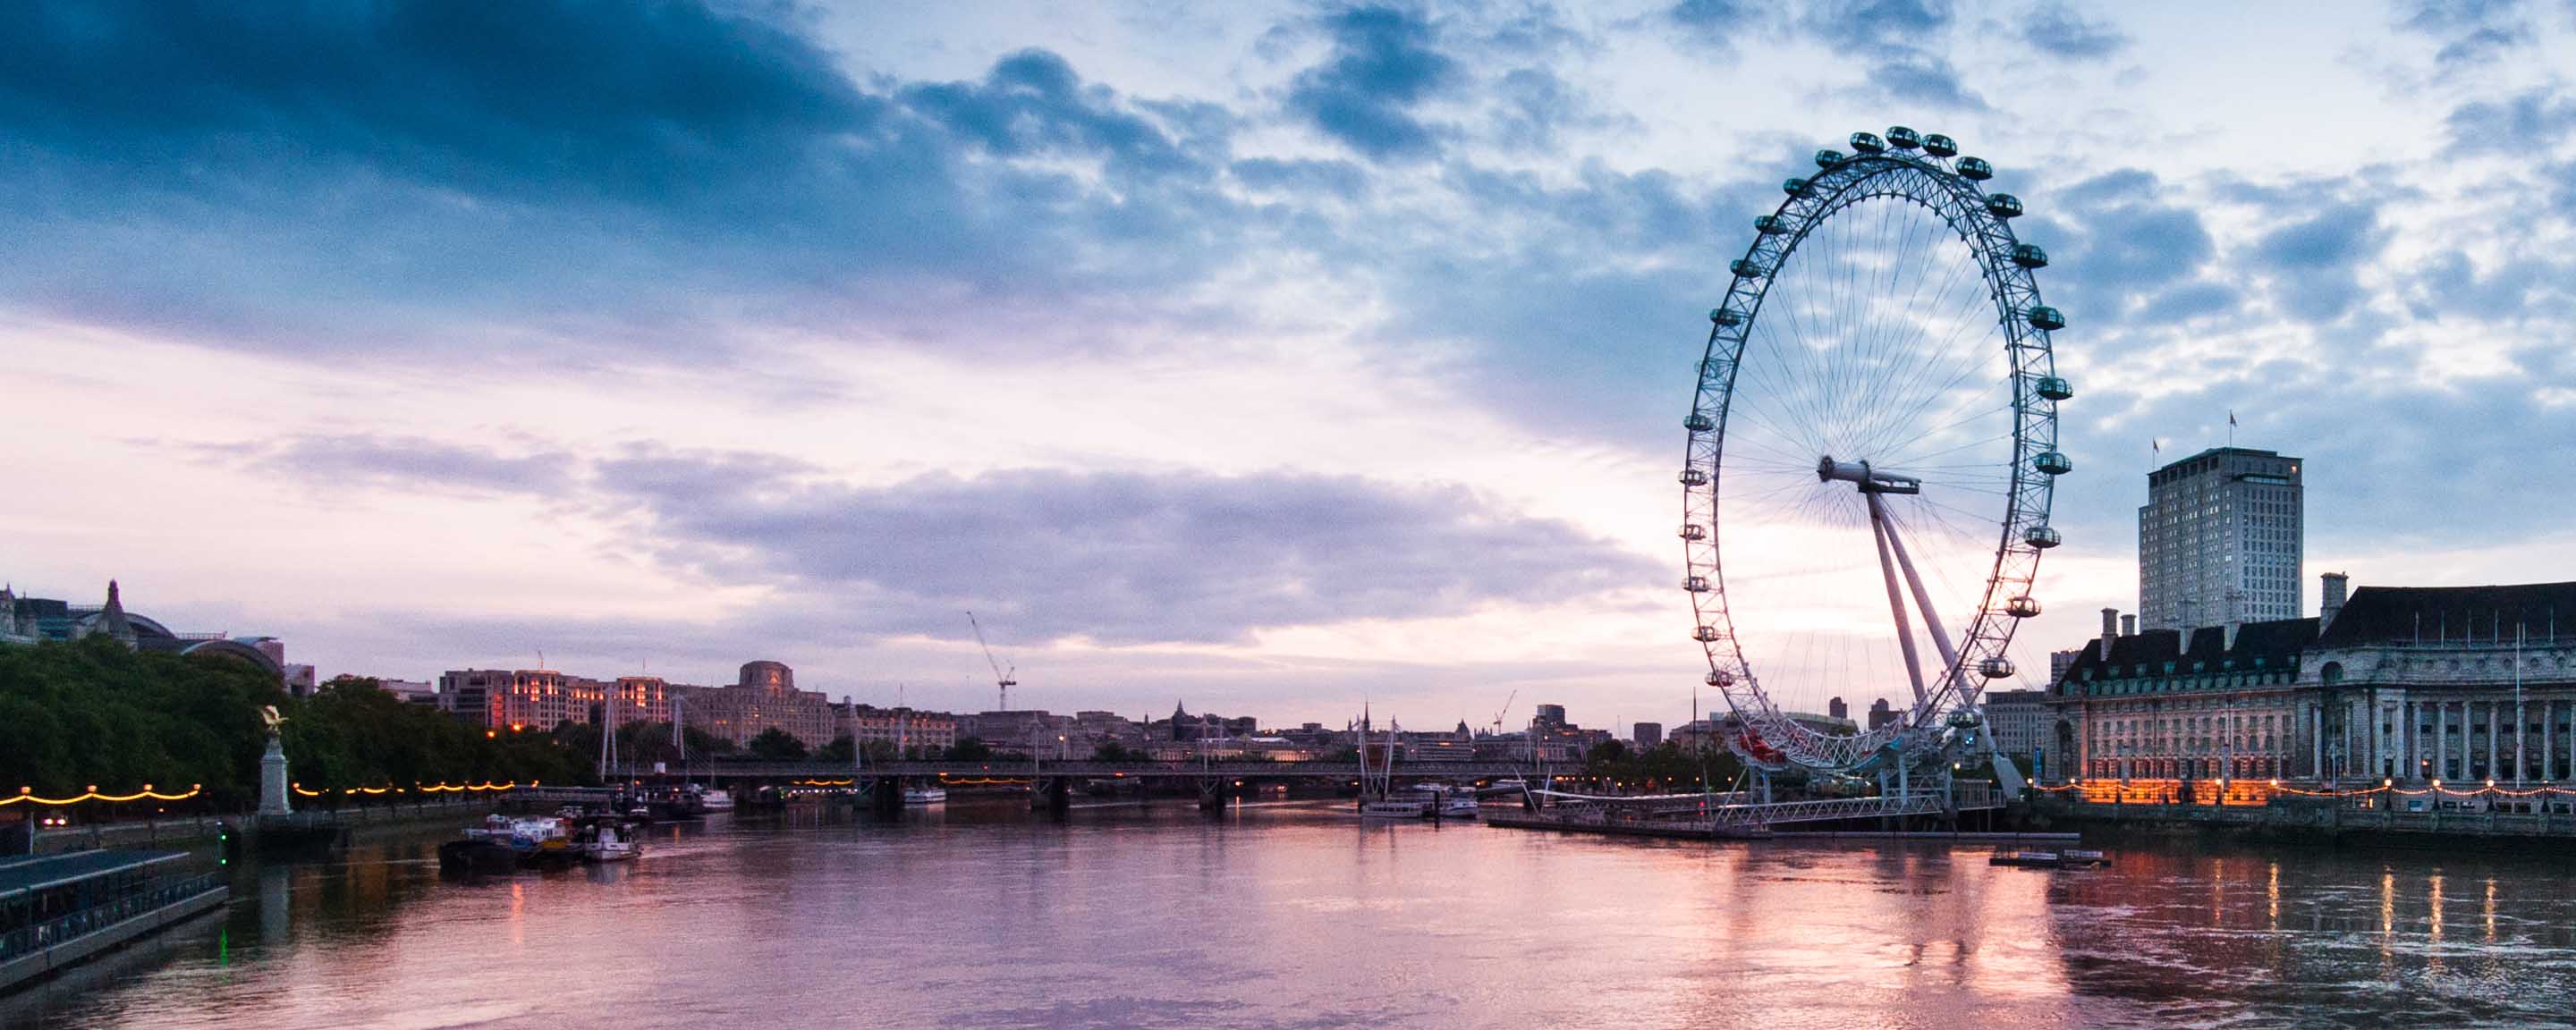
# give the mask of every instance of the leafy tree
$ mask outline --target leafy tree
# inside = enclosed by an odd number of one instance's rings
[[[977,762],[990,760],[994,754],[991,748],[978,737],[959,737],[943,756],[944,760],[962,762]]]
[[[807,755],[807,747],[800,739],[778,727],[774,726],[764,730],[748,742],[747,749],[753,757],[769,761],[791,761],[804,759]]]
[[[818,761],[841,764],[851,763],[854,759],[856,751],[851,734],[842,733],[814,752],[813,757]]]
[[[1096,746],[1093,756],[1094,761],[1109,763],[1125,763],[1143,760],[1143,755],[1129,749],[1119,742],[1113,740],[1102,742]]]

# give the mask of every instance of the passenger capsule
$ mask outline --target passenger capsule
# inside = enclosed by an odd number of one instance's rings
[[[2017,197],[2007,193],[1998,193],[1986,196],[1985,207],[1989,213],[1999,218],[2008,219],[2020,216],[2023,212],[2023,207]]]
[[[1854,132],[1849,139],[1849,145],[1856,151],[1868,154],[1879,154],[1885,150],[1885,143],[1877,136],[1867,132]]]
[[[1844,160],[1845,155],[1838,151],[1829,148],[1817,150],[1813,156],[1814,163],[1821,168],[1828,168]]]
[[[1808,179],[1792,177],[1783,181],[1782,188],[1785,193],[1794,195],[1804,191],[1808,185]]]
[[[1699,524],[1693,523],[1684,525],[1680,528],[1679,535],[1681,539],[1695,541],[1705,539],[1706,535],[1705,527]]]
[[[1712,322],[1719,326],[1732,327],[1742,324],[1745,319],[1740,312],[1730,309],[1720,308],[1711,310],[1710,317]]]
[[[1910,151],[1919,148],[1923,143],[1923,139],[1916,131],[1904,126],[1894,126],[1887,130],[1885,140],[1888,146],[1894,149]]]
[[[1695,640],[1705,643],[1712,643],[1721,639],[1721,635],[1715,627],[1707,625],[1702,625],[1697,627],[1693,636]]]
[[[1955,167],[1961,176],[1974,181],[1982,181],[1990,179],[1993,174],[1992,166],[1985,160],[1971,156],[1958,158]]]
[[[1781,233],[1787,231],[1788,225],[1786,221],[1775,215],[1765,215],[1758,216],[1754,221],[1754,226],[1759,233],[1767,235]]]
[[[2041,614],[2041,604],[2034,598],[2026,595],[2011,597],[2006,604],[2006,613],[2015,618],[2031,618]]]
[[[2012,677],[2015,672],[2015,666],[2008,658],[1999,655],[1985,659],[1979,666],[1979,672],[1988,679],[2002,679]]]
[[[2068,474],[2072,469],[2071,461],[2062,452],[2048,451],[2037,455],[2033,460],[2033,465],[2038,471],[2054,476]]]
[[[1708,592],[1711,588],[1709,580],[1704,576],[1687,576],[1683,582],[1683,587],[1687,592],[1700,593]]]
[[[1705,414],[1695,413],[1686,418],[1685,423],[1686,429],[1692,432],[1708,432],[1715,428],[1714,420]]]
[[[2016,244],[2011,253],[2012,260],[2020,267],[2034,269],[2046,267],[2049,262],[2047,253],[2040,246],[2029,244]]]
[[[1945,135],[1937,134],[1923,136],[1922,145],[1926,153],[1936,157],[1948,158],[1957,155],[1957,146],[1955,140]]]
[[[2066,324],[2060,311],[2050,306],[2038,306],[2029,310],[2026,317],[2030,325],[2043,330],[2054,331],[2064,328]]]
[[[2043,525],[2029,527],[2025,532],[2024,537],[2026,543],[2035,548],[2044,550],[2058,546],[2062,541],[2061,535],[2052,527]]]
[[[1710,672],[1703,681],[1708,685],[1721,688],[1731,686],[1736,681],[1732,672],[1721,670]]]
[[[1695,467],[1683,469],[1678,478],[1680,484],[1690,487],[1697,487],[1706,485],[1710,480],[1706,471]]]
[[[1767,274],[1767,270],[1759,264],[1748,259],[1738,259],[1731,262],[1728,267],[1733,274],[1740,277],[1757,278]]]
[[[2048,376],[2040,378],[2036,385],[2036,391],[2042,398],[2052,401],[2065,401],[2073,396],[2071,385],[2066,379],[2055,376]]]

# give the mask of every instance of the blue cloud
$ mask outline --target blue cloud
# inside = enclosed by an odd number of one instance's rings
[[[2408,13],[2401,25],[2442,43],[2434,58],[2436,66],[2446,71],[2473,63],[2491,60],[2503,51],[2531,42],[2534,38],[2528,5],[2521,0],[2410,0],[2400,8]]]
[[[2315,215],[2266,233],[2254,246],[2255,272],[2272,280],[2275,298],[2289,314],[2314,321],[2331,321],[2341,318],[2363,299],[2364,293],[2356,278],[2359,267],[2375,257],[2384,240],[2373,205],[2348,202],[2327,205]]]
[[[1155,295],[1205,272],[1240,223],[1219,185],[1233,120],[1211,104],[1139,103],[1085,82],[1057,55],[1033,50],[1004,57],[980,81],[862,86],[837,70],[837,59],[786,25],[691,4],[526,3],[500,9],[392,1],[378,6],[247,6],[136,3],[0,9],[0,230],[49,260],[0,267],[0,295],[38,312],[244,345],[318,351],[479,348],[516,341],[445,330],[459,322],[614,347],[720,357],[722,331],[706,313],[754,308],[787,318],[844,304],[899,318],[913,283],[931,278],[1014,303],[1057,308],[1131,290]]]
[[[2086,18],[2065,3],[2052,0],[2041,4],[2019,19],[2021,37],[2036,50],[2054,57],[2071,60],[2096,60],[2109,57],[2127,49],[2130,38],[2110,23]]]
[[[2447,117],[2444,125],[2450,137],[2449,149],[2456,153],[2525,152],[2561,139],[2576,129],[2576,102],[2552,90],[2531,90],[2503,100],[2479,100],[2458,106]]]
[[[1867,80],[1893,102],[1917,107],[1975,111],[1985,111],[1990,107],[1981,96],[1965,87],[1956,71],[1946,59],[1917,52],[1908,53],[1871,65]]]
[[[2103,326],[2117,327],[2143,299],[2200,276],[2215,257],[2215,244],[2196,209],[2168,198],[2168,189],[2151,171],[2123,168],[2048,193],[2044,209],[2024,227],[2023,238],[2049,248],[2054,262],[2046,276],[2049,291],[2073,315]],[[2228,294],[2205,290],[2183,295],[2195,308],[2218,303]],[[2151,322],[2172,316],[2158,305],[2143,313]]]
[[[937,475],[870,489],[823,482],[765,456],[677,453],[655,449],[597,463],[596,485],[605,498],[646,512],[665,560],[702,566],[718,576],[779,584],[791,593],[810,591],[850,605],[848,625],[881,632],[953,634],[952,611],[967,607],[1008,612],[1023,632],[1046,637],[1082,636],[1108,643],[1239,642],[1262,628],[1463,614],[1497,602],[1553,603],[1653,581],[1658,566],[1560,522],[1517,515],[1460,486],[1404,486],[1350,477],[1279,472],[1241,477],[1021,470],[969,480]]]
[[[1925,37],[1947,28],[1953,20],[1951,5],[1944,0],[1823,0],[1808,6],[1799,19],[1800,26],[1830,44],[1846,48],[1894,47],[1915,48],[1927,42]]]
[[[1287,104],[1326,134],[1374,160],[1423,158],[1438,151],[1438,132],[1414,113],[1415,107],[1451,83],[1457,74],[1456,62],[1435,48],[1431,27],[1412,13],[1381,7],[1363,7],[1333,15],[1325,22],[1334,44],[1328,61],[1297,76]]]

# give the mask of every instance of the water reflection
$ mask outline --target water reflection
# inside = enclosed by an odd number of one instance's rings
[[[1471,826],[1363,825],[1338,806],[1264,806],[1207,818],[1186,805],[1105,807],[1052,818],[1013,807],[954,804],[881,822],[809,807],[654,830],[638,862],[472,883],[437,878],[433,834],[364,844],[342,861],[242,869],[233,911],[69,980],[0,1002],[7,1026],[144,1027],[559,1026],[684,1027],[728,1023],[1069,1027],[1110,1026],[2068,1026],[2269,1023],[2536,1024],[2562,1020],[2576,981],[2576,894],[2563,864],[2535,858],[2248,849],[2156,841],[2115,848],[2110,870],[2058,872],[1989,867],[1984,849],[1883,846],[1700,845],[1552,836]],[[2459,935],[2445,910],[2478,903],[2477,934]]]

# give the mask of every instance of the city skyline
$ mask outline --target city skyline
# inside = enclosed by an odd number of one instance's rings
[[[2544,501],[2571,459],[2533,443],[2576,430],[2576,366],[2555,351],[2569,320],[2570,162],[2570,16],[2559,8],[2394,6],[2322,32],[2296,7],[2252,12],[2226,38],[2201,38],[2191,16],[2090,6],[1893,4],[1703,18],[1723,4],[1550,7],[1003,12],[530,8],[512,31],[554,62],[505,89],[432,92],[400,83],[452,81],[463,59],[418,25],[125,7],[89,37],[24,8],[0,43],[0,122],[20,159],[0,166],[0,227],[47,260],[0,271],[0,354],[24,388],[5,572],[20,590],[84,602],[111,577],[173,625],[278,635],[321,670],[427,679],[448,668],[530,665],[723,684],[742,661],[773,656],[838,695],[978,712],[993,689],[962,612],[977,610],[1020,677],[1014,708],[1255,711],[1293,725],[1389,704],[1434,724],[1486,724],[1514,690],[1613,718],[1680,724],[1701,670],[1687,636],[1671,477],[1698,333],[1730,259],[1810,150],[1898,122],[1959,137],[2033,205],[2023,234],[2050,249],[2074,461],[2020,667],[2088,639],[2094,611],[2135,601],[2135,520],[2155,439],[2175,456],[2233,441],[2308,458],[2306,567],[2401,586],[2576,580]],[[699,76],[694,103],[623,89],[594,45]],[[190,70],[175,108],[111,87],[142,64]],[[326,36],[347,65],[272,60]],[[1865,69],[1831,60],[1848,49],[1909,56]]]

